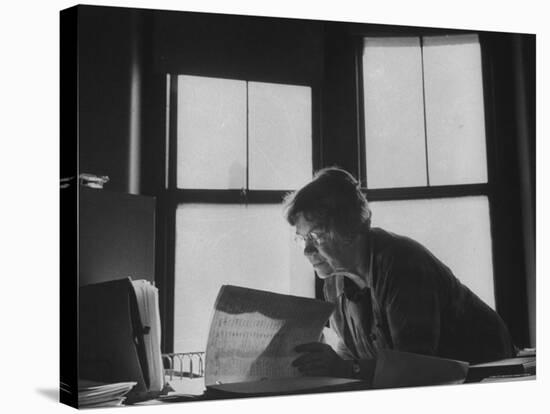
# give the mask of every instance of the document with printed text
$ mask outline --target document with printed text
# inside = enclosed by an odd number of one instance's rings
[[[207,344],[205,368],[205,386],[221,384],[251,382],[283,378],[296,378],[302,376],[291,363],[299,354],[293,350],[298,344],[319,341],[323,328],[334,308],[333,304],[313,299],[293,296],[233,286],[226,285],[221,288],[216,301]]]

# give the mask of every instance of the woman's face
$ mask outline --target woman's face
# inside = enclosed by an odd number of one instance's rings
[[[298,214],[295,226],[297,236],[305,241],[303,253],[310,262],[319,277],[323,279],[327,278],[337,271],[348,271],[353,266],[349,259],[349,250],[345,243],[326,229],[325,225],[308,220],[303,214]]]

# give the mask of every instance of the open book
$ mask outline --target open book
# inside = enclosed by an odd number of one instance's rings
[[[334,308],[333,304],[313,299],[280,294],[234,286],[226,285],[221,288],[216,301],[207,343],[205,367],[205,383],[207,390],[233,394],[263,395],[315,391],[328,391],[336,387],[340,390],[360,382],[352,379],[313,377],[305,377],[290,363],[300,355],[294,349],[298,344],[319,341],[323,328]]]
[[[303,343],[319,341],[321,333],[335,305],[330,303],[312,299],[279,294],[233,286],[222,286],[217,298],[210,328],[206,352],[205,385],[212,396],[214,391],[225,397],[232,395],[265,395],[335,391],[442,384],[456,384],[464,382],[468,368],[465,362],[390,350],[379,350],[372,383],[356,379],[304,376],[290,364],[298,355],[294,350],[295,346]]]

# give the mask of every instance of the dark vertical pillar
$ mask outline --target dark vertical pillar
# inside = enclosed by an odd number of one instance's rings
[[[321,111],[322,139],[322,158],[323,166],[329,166],[336,165],[345,169],[358,178],[360,174],[360,167],[358,157],[358,139],[359,135],[357,111],[357,101],[356,44],[346,30],[346,25],[337,23],[327,23],[325,27],[325,69],[322,84],[322,107]]]
[[[535,105],[536,101],[535,82],[535,35],[515,35],[513,39],[513,47],[515,62],[516,113],[518,121],[517,152],[519,167],[520,193],[524,239],[525,268],[529,327],[529,346],[536,347],[536,269],[535,260],[536,244],[535,207],[536,203],[535,194],[536,159],[535,154]]]
[[[496,309],[507,325],[517,346],[524,347],[529,344],[526,286],[526,267],[524,251],[524,231],[522,223],[520,168],[517,155],[517,142],[519,134],[516,104],[518,98],[515,83],[515,62],[517,58],[513,51],[512,35],[498,33],[481,35],[484,62],[484,85],[486,98],[487,135],[491,212],[491,219],[494,267],[494,278]]]

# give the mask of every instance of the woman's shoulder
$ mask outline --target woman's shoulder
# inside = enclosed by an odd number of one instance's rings
[[[432,274],[451,274],[450,269],[443,263],[427,248],[419,242],[409,237],[401,235],[379,228],[373,228],[371,231],[371,240],[372,244],[374,265],[378,271],[387,277],[399,278],[400,276],[410,279],[416,277],[424,278]]]
[[[397,255],[402,260],[409,257],[411,258],[420,257],[424,255],[433,256],[431,252],[423,245],[412,238],[379,228],[372,228],[370,231],[370,238],[374,254],[378,256],[386,256],[391,257]]]

